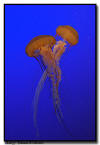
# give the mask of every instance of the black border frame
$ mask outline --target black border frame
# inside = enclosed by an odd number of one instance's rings
[[[80,3],[78,4],[68,4],[64,3],[60,4],[59,2],[59,4],[53,3],[55,4],[49,3],[47,4],[47,3],[31,4],[18,3],[14,4],[13,3],[11,4],[5,4],[3,5],[4,15],[4,142],[8,144],[11,143],[21,143],[26,144],[31,143],[29,144],[34,143],[76,143],[74,144],[79,143],[77,144],[82,143],[98,143],[98,127],[97,129],[98,121],[98,115],[97,117],[98,111],[98,102],[97,98],[98,94],[98,87],[97,89],[98,82],[97,78],[98,74],[98,70],[97,65],[98,67],[98,63],[97,59],[98,61],[97,44],[98,46],[97,37],[98,35],[97,30],[98,26],[97,21],[97,16],[98,18],[97,14],[98,8],[96,4],[83,4],[85,3],[81,4]],[[5,5],[91,5],[95,5],[95,140],[5,140]]]

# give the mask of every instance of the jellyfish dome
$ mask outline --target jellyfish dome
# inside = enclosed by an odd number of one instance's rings
[[[58,28],[56,30],[56,35],[60,36],[66,41],[72,45],[76,45],[78,42],[78,33],[73,27],[66,25],[62,25],[64,26],[58,26]]]
[[[36,56],[36,52],[39,52],[41,48],[41,47],[45,49],[46,47],[44,46],[48,46],[52,48],[52,47],[56,42],[55,38],[53,36],[47,35],[42,35],[35,37],[30,41],[26,47],[26,54],[31,57],[35,57]]]

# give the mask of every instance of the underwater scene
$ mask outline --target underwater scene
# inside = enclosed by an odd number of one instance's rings
[[[5,126],[5,141],[34,141],[38,140],[42,141],[96,141],[95,115],[95,103],[95,66],[95,50],[96,52],[95,27],[96,5],[26,5],[6,5],[4,6],[5,14],[5,46],[4,50],[5,60]]]

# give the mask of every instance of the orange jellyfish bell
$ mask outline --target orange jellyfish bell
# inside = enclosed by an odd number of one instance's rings
[[[38,55],[41,48],[41,47],[45,49],[46,47],[44,46],[48,46],[52,48],[53,46],[56,42],[56,41],[54,37],[49,35],[41,35],[39,36],[38,36],[34,38],[30,41],[26,47],[26,54],[31,57],[36,57]]]
[[[59,37],[60,36],[66,41],[70,44],[72,45],[76,45],[78,42],[79,36],[78,38],[78,33],[73,27],[66,25],[62,25],[64,26],[60,26],[56,29],[56,33]]]

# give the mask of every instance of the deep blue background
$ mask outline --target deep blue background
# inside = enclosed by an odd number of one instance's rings
[[[37,139],[44,140],[95,140],[95,5],[5,5],[5,140],[33,140]],[[50,87],[48,79],[40,95],[38,110],[38,124],[40,132],[40,137],[38,138],[36,137],[34,128],[33,119],[33,109],[32,102],[36,87],[38,82],[42,75],[41,69],[37,61],[33,58],[28,57],[25,53],[25,47],[33,37],[40,35],[56,35],[56,28],[60,25],[69,25],[73,27],[78,31],[79,37],[79,43],[71,48],[69,52],[67,50],[64,54],[61,59],[60,64],[62,72],[62,80],[59,87],[59,92],[61,99],[61,107],[66,125],[69,128],[73,135],[73,137],[66,133],[63,127],[64,126],[60,126],[57,119],[54,111],[52,98],[50,95]]]

